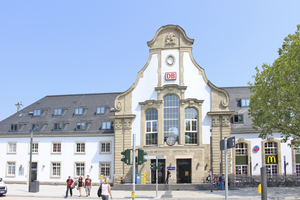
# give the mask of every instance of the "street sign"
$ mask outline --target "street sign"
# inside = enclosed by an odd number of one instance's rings
[[[164,158],[164,155],[160,155],[156,156],[144,156],[145,159],[155,159],[158,158],[156,159]]]
[[[167,167],[168,170],[175,170],[175,167]]]

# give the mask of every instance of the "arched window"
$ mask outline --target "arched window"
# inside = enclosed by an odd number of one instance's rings
[[[177,96],[173,95],[169,95],[164,98],[164,142],[170,136],[174,136],[176,139],[177,142],[179,138],[179,101]]]
[[[188,144],[196,144],[198,143],[197,130],[197,113],[196,109],[192,108],[186,108],[185,111],[185,143]]]
[[[151,109],[146,112],[146,145],[157,145],[157,125],[158,113],[156,109]]]
[[[235,151],[236,157],[236,174],[239,175],[247,175],[248,173],[248,144],[246,143],[238,143],[237,142]]]
[[[265,156],[267,172],[267,175],[277,175],[278,173],[278,146],[277,142],[266,142],[264,146],[265,146]]]

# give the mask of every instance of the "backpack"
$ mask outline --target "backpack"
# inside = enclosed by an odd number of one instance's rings
[[[221,176],[219,176],[219,182],[222,182],[223,181],[223,177]]]
[[[102,191],[102,184],[101,184],[98,190],[97,195],[99,197],[101,197]]]

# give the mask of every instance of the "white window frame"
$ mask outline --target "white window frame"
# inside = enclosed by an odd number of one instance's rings
[[[84,162],[75,162],[74,165],[74,178],[79,178],[80,176],[85,177],[85,175],[86,163]],[[80,170],[79,168],[80,171],[78,175],[77,173],[77,169],[79,166]],[[83,172],[83,174],[81,173],[80,172]]]
[[[16,175],[16,161],[7,161],[6,164],[6,176],[9,177],[15,177]],[[13,174],[11,170],[13,170],[14,173]]]
[[[238,156],[242,156],[240,155],[244,156],[248,155],[248,144],[243,142],[239,142],[241,143],[236,143],[235,152],[237,157]],[[243,144],[243,146],[240,145]]]
[[[86,152],[86,142],[75,142],[75,151],[74,149],[75,154],[85,154]],[[77,144],[80,144],[80,151],[77,151]],[[82,151],[81,143],[82,144],[84,144],[84,151]]]
[[[105,130],[110,130],[111,128],[111,122],[105,121],[107,122],[102,122],[102,129]]]
[[[62,114],[62,109],[61,108],[58,108],[54,109],[54,114],[53,112],[54,116],[61,116]]]
[[[101,175],[102,168],[104,168],[105,174],[103,174],[105,178],[106,177],[109,178],[110,180],[112,172],[111,169],[112,169],[111,162],[99,162],[99,177],[100,179]],[[106,172],[108,171],[106,171],[107,167],[109,170],[108,170],[109,172],[109,176]]]
[[[11,124],[10,131],[15,132],[19,131],[18,130],[18,124]]]
[[[86,123],[84,122],[77,122],[76,125],[76,129],[77,131],[81,131],[86,130]]]
[[[39,142],[33,142],[32,145],[32,153],[34,154],[38,154],[39,152]],[[30,147],[30,142],[29,145]]]
[[[17,152],[17,142],[8,142],[7,145],[7,154],[16,154]],[[15,146],[14,151],[11,151],[11,145],[14,145]]]
[[[96,114],[104,114],[105,112],[105,107],[97,107]]]
[[[244,118],[244,114],[234,114],[233,117],[232,122],[235,124],[239,124],[244,123],[245,119]],[[239,120],[239,116],[243,116],[242,117],[243,120],[241,121]],[[238,121],[235,121],[235,116],[238,116]]]
[[[41,116],[41,110],[40,109],[36,109],[35,111],[34,109],[33,115],[36,116]]]
[[[51,168],[50,173],[50,178],[61,178],[62,168],[61,162],[59,161],[52,161],[50,164]],[[55,170],[57,172],[59,169],[59,175],[55,174],[54,173]],[[59,166],[53,166],[56,165],[59,164]],[[56,170],[53,169],[56,168]]]
[[[75,108],[75,115],[83,115],[83,108]]]
[[[110,154],[111,152],[112,147],[112,143],[109,141],[102,141],[104,142],[100,142],[100,146],[99,153],[102,154]],[[102,151],[102,145],[104,144],[105,145],[104,149],[105,147],[105,151]],[[107,145],[108,143],[109,145],[109,151],[106,151]]]
[[[62,142],[52,142],[51,147],[51,153],[54,154],[61,154],[62,152]],[[60,145],[60,151],[55,151],[54,146],[56,145]],[[56,149],[58,148],[57,146]]]
[[[236,175],[248,175],[248,165],[236,165]]]
[[[266,165],[266,172],[267,176],[279,175],[278,174],[278,170],[279,170],[278,168],[278,164],[270,164]],[[275,170],[276,170],[276,173],[272,172]]]
[[[249,107],[250,99],[241,99],[241,107]]]
[[[276,142],[266,142],[264,145],[265,145],[264,150],[265,151],[265,155],[278,155],[278,143]],[[270,145],[272,143],[271,147]],[[270,152],[267,152],[268,151]]]

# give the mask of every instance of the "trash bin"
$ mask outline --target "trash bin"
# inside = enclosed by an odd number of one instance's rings
[[[34,180],[33,182],[32,180],[30,187],[30,191],[28,192],[39,192],[39,181],[38,180]]]
[[[141,174],[137,174],[136,177],[136,184],[141,184]]]
[[[146,173],[141,173],[141,183],[144,184],[146,183]]]

